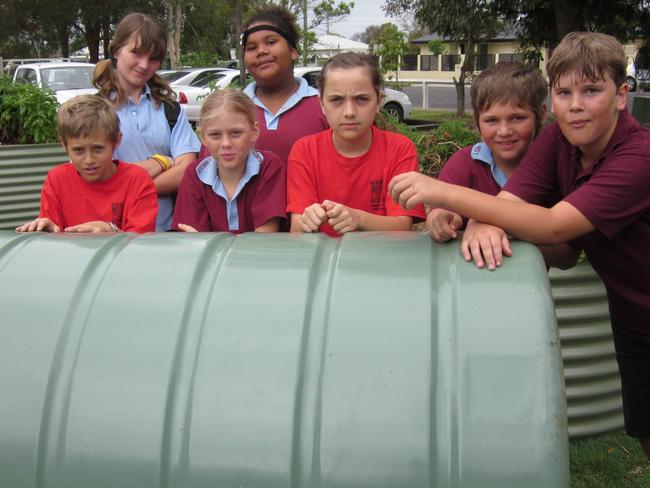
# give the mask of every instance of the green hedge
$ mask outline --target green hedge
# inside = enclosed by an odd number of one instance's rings
[[[42,90],[33,85],[21,83],[14,84],[8,76],[1,76],[0,81],[0,144],[6,145],[17,144],[35,144],[56,142],[57,135],[56,130],[56,117],[58,105],[56,98],[51,92]]]

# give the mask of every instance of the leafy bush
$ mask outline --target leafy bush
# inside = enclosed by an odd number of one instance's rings
[[[56,126],[56,119],[58,103],[54,95],[50,92],[44,91],[33,85],[20,83],[14,84],[8,76],[2,76],[0,80],[0,144],[27,144],[56,142],[57,137]]]
[[[464,120],[455,120],[447,121],[431,132],[421,132],[405,124],[399,122],[383,112],[376,122],[379,127],[403,134],[411,139],[415,145],[418,153],[420,171],[435,178],[451,155],[463,147],[474,144],[480,140],[479,132],[469,128]]]
[[[219,55],[215,53],[211,52],[196,51],[196,52],[185,53],[181,53],[180,63],[182,66],[199,67],[204,67],[217,66],[220,60]]]

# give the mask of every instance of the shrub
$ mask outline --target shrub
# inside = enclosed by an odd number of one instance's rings
[[[416,147],[419,159],[419,168],[422,173],[436,177],[450,156],[461,148],[476,143],[481,139],[478,132],[469,128],[464,120],[453,120],[445,122],[432,132],[420,132],[405,124],[400,123],[383,112],[377,121],[377,125],[382,128],[403,134],[411,139]]]
[[[195,51],[197,52],[183,53],[181,55],[180,63],[182,66],[199,67],[204,67],[217,66],[220,61],[219,55],[215,53],[211,52]]]
[[[2,76],[0,80],[0,144],[27,144],[56,142],[57,138],[56,125],[56,117],[58,105],[56,98],[50,91],[46,92],[33,85],[20,83],[14,84],[8,76]]]

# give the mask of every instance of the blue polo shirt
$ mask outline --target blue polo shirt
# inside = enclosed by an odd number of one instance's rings
[[[496,183],[502,188],[508,180],[508,178],[505,172],[495,164],[492,154],[486,143],[481,141],[474,145],[471,150],[471,155],[472,159],[479,161],[489,166],[493,177]]]
[[[115,157],[125,162],[136,162],[144,160],[154,154],[169,155],[174,158],[190,152],[198,153],[200,146],[200,142],[190,125],[182,107],[176,124],[171,132],[161,103],[157,108],[155,101],[151,96],[150,86],[145,85],[145,91],[136,105],[129,97],[126,103],[116,109],[120,122],[120,129],[123,135],[122,142],[115,152]],[[156,225],[156,231],[165,231],[170,229],[173,211],[173,195],[164,195],[158,197],[158,213]]]

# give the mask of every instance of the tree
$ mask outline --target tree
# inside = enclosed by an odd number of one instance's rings
[[[399,30],[397,26],[391,23],[386,23],[381,26],[375,50],[380,57],[381,61],[381,67],[383,71],[395,71],[396,75],[396,82],[399,83],[399,61],[401,56],[407,52],[408,48],[405,34]]]
[[[567,33],[574,31],[594,31],[608,33],[623,42],[640,37],[647,39],[650,29],[648,14],[649,0],[495,0],[495,7],[503,17],[517,26],[517,31],[524,46],[538,48],[547,47],[554,48]]]
[[[465,57],[460,72],[459,78],[453,77],[453,81],[457,92],[457,115],[465,115],[465,82],[467,77],[474,69],[475,47],[479,41],[493,36],[500,26],[499,20],[499,13],[494,0],[387,0],[384,9],[389,15],[398,15],[406,11],[413,10],[419,22],[430,31],[457,41],[465,46]]]
[[[442,41],[438,40],[432,40],[427,43],[427,46],[430,52],[435,55],[440,55],[445,53],[447,49],[446,45]]]
[[[167,38],[167,47],[171,69],[177,69],[180,65],[180,40],[183,27],[183,22],[184,0],[165,0],[165,11]]]
[[[341,2],[335,4],[334,0],[323,0],[312,9],[315,17],[311,24],[312,29],[323,24],[325,25],[326,34],[330,35],[330,28],[332,24],[339,22],[349,15],[354,7],[354,2],[344,3],[346,2]]]
[[[358,33],[353,34],[351,38],[356,41],[362,42],[371,46],[377,44],[380,34],[381,26],[375,25],[370,25],[365,28],[364,32]]]

